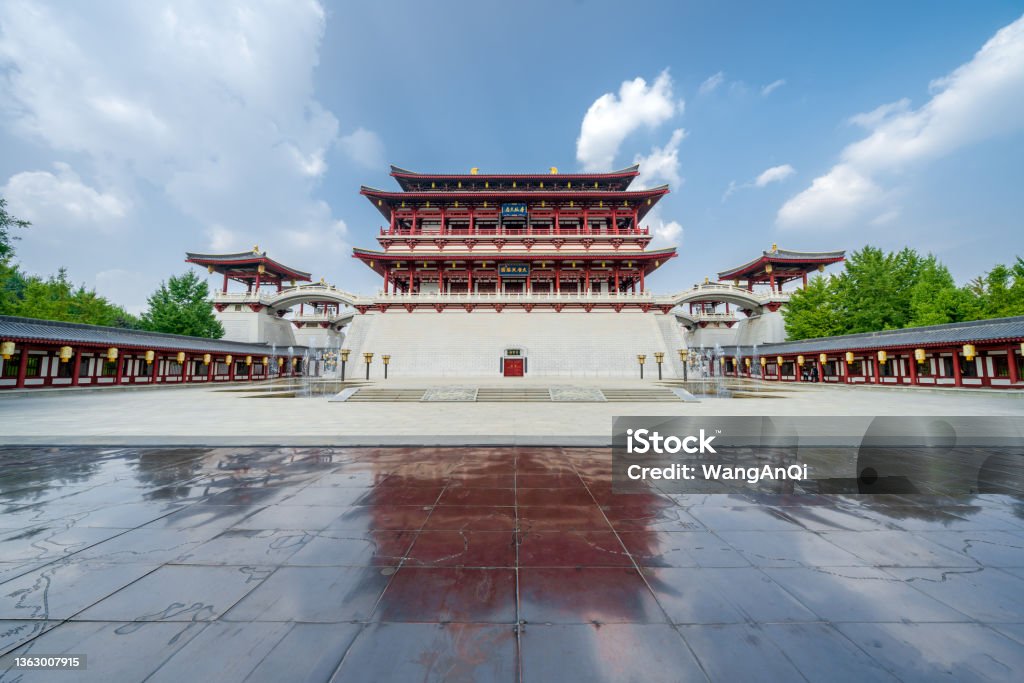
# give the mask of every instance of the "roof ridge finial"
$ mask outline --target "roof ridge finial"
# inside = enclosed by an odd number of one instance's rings
[[[774,252],[772,253],[778,252],[778,250],[777,243],[772,242],[771,252]]]
[[[259,254],[259,245],[257,244],[255,244],[252,249],[252,252],[255,254]]]

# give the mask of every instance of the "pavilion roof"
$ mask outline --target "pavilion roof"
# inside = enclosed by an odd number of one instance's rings
[[[519,181],[550,181],[554,178],[580,182],[595,181],[614,185],[616,189],[625,190],[635,177],[639,175],[639,165],[635,164],[629,167],[609,172],[539,173],[421,173],[391,165],[391,174],[403,189],[408,191],[424,183],[434,182],[447,183],[451,181],[473,182],[514,180]]]
[[[948,346],[972,342],[1001,342],[1016,343],[1024,339],[1024,316],[1011,317],[936,325],[894,330],[826,337],[787,342],[762,344],[757,347],[758,353],[764,355],[832,352],[844,352],[850,350],[864,350]],[[740,346],[740,354],[750,355],[754,348]]]
[[[445,191],[438,190],[418,191],[389,191],[362,185],[359,192],[367,197],[385,218],[390,218],[388,208],[406,202],[421,200],[427,201],[436,200],[448,201],[461,200],[468,202],[479,201],[490,201],[497,208],[501,203],[537,201],[539,197],[545,200],[558,199],[580,200],[589,199],[608,201],[610,206],[611,202],[629,201],[638,203],[638,216],[643,217],[658,200],[669,192],[669,186],[667,184],[647,189],[615,191],[586,189],[571,189],[536,191],[514,190],[467,190]],[[651,200],[649,204],[643,200]]]
[[[177,351],[265,355],[272,349],[268,344],[239,342],[111,327],[9,316],[0,316],[0,339],[18,342],[45,342],[94,345],[108,347]],[[295,346],[301,352],[306,348]]]
[[[807,252],[779,249],[774,244],[772,249],[764,251],[760,256],[742,265],[718,272],[718,280],[741,279],[766,275],[765,266],[769,264],[776,266],[783,266],[787,270],[797,272],[808,272],[815,269],[820,265],[828,265],[845,260],[845,251]]]
[[[280,278],[302,281],[311,281],[311,274],[285,265],[268,257],[265,251],[261,252],[255,247],[252,251],[226,254],[205,254],[186,252],[186,262],[213,268],[214,272],[226,273],[230,276],[255,275],[257,266],[263,265],[266,274]]]

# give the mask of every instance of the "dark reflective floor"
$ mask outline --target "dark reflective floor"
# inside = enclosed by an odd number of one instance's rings
[[[324,681],[484,681],[1017,680],[1024,669],[1024,501],[1009,496],[936,497],[612,494],[609,450],[517,448],[259,449],[61,449],[0,450],[0,681]],[[87,654],[88,669],[71,673],[11,671],[14,654]]]

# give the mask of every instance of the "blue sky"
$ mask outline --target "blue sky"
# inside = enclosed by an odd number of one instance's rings
[[[1024,3],[706,3],[501,2],[381,3],[252,2],[51,3],[11,0],[0,5],[0,188],[15,213],[35,223],[18,245],[19,259],[30,272],[48,273],[63,265],[79,280],[137,311],[160,280],[185,269],[185,250],[242,250],[256,243],[278,258],[351,290],[372,291],[380,282],[349,255],[352,246],[373,247],[380,216],[358,192],[359,184],[391,187],[387,163],[424,171],[504,171],[606,169],[642,161],[648,185],[669,181],[673,190],[649,221],[661,244],[677,243],[680,255],[650,281],[655,291],[679,290],[778,243],[790,249],[854,249],[870,243],[893,249],[908,245],[936,253],[962,281],[1024,252],[1024,171]]]

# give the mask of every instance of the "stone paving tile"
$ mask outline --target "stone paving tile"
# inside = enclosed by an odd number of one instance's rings
[[[521,618],[529,623],[662,623],[669,621],[643,578],[635,568],[609,568],[587,567],[583,568],[523,568],[519,570],[519,587]]]
[[[1024,524],[1019,497],[843,496],[743,493],[724,495],[613,492],[607,448],[293,448],[0,449],[0,493],[11,505],[0,504],[0,680],[53,680],[51,673],[6,671],[12,652],[88,652],[91,666],[78,680],[456,680],[702,680],[856,680],[1013,679],[1024,651]]]
[[[820,623],[781,624],[769,623],[762,626],[762,634],[771,640],[808,681],[826,683],[862,683],[866,681],[874,681],[896,683],[899,679],[888,672],[871,656],[848,639],[832,625]]]
[[[157,569],[158,564],[112,564],[100,562],[80,561],[74,562],[65,560],[44,566],[0,585],[0,619],[68,619],[107,597],[112,595]]]
[[[395,571],[392,567],[283,567],[275,572],[226,614],[225,619],[231,621],[284,621],[334,623],[369,619],[374,609]]]
[[[1024,623],[1024,579],[993,568],[955,569],[915,568],[886,568],[885,572],[905,582],[925,594],[959,611],[980,622],[991,623]]]
[[[92,683],[110,683],[114,681],[142,681],[157,671],[166,660],[186,645],[206,628],[207,624],[191,622],[181,623],[126,623],[81,621],[65,623],[47,632],[37,639],[0,658],[0,681],[15,681],[19,683],[51,683],[55,681],[70,680]],[[10,670],[15,655],[86,654],[87,669],[70,672]]]
[[[178,564],[201,565],[254,565],[264,567],[278,566],[284,563],[314,538],[313,534],[307,532],[287,530],[282,531],[242,529],[229,529],[220,533],[205,543],[180,554],[176,559]]]
[[[369,626],[361,631],[350,648],[331,683],[379,683],[383,681],[514,681],[517,673],[516,633],[507,625],[473,624],[419,624],[382,623]]]
[[[836,625],[838,629],[882,666],[901,680],[910,683],[944,680],[964,682],[1020,681],[1020,672],[1024,670],[1024,647],[990,628],[973,623],[852,623]]]
[[[79,619],[95,621],[210,621],[218,618],[248,593],[254,589],[272,573],[273,569],[244,566],[197,566],[165,565],[97,603],[80,614]],[[123,568],[135,568],[135,565],[118,565]]]
[[[759,627],[743,624],[725,625],[702,625],[680,626],[679,630],[687,644],[695,655],[703,670],[711,681],[792,681],[801,679],[801,675],[792,661],[784,655]]]
[[[910,620],[915,622],[966,621],[965,615],[920,592],[910,585],[876,568],[868,567],[841,567],[837,568],[768,568],[763,570],[768,576],[793,595],[805,606],[823,619],[836,622],[855,621],[870,621],[886,622]]]
[[[399,566],[416,537],[415,532],[405,531],[387,531],[349,532],[332,530],[317,533],[309,537],[299,550],[286,559],[286,564],[291,565],[304,566]]]
[[[523,681],[589,681],[605,683],[616,683],[620,681],[705,681],[706,677],[677,631],[670,626],[661,624],[531,624],[521,633]]]
[[[513,569],[436,568],[402,567],[395,575],[382,597],[374,619],[387,622],[436,622],[499,623],[514,624],[516,620],[516,577]]]
[[[673,623],[686,624],[793,622],[815,622],[819,618],[783,588],[758,569],[752,568],[658,568],[644,570],[643,574],[659,602]]]

